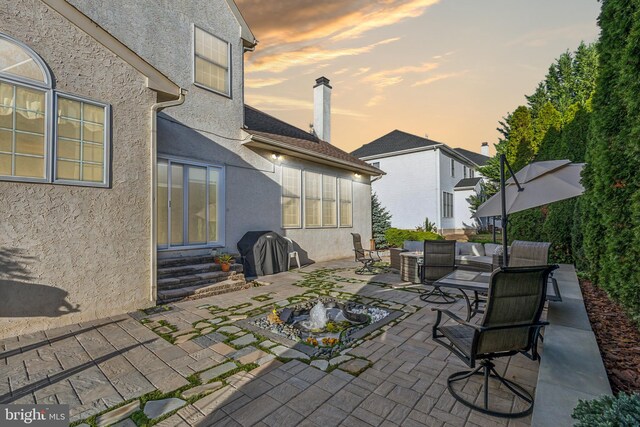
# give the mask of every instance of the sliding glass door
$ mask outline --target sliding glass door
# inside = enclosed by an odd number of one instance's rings
[[[189,164],[172,160],[158,159],[157,223],[158,247],[164,249],[174,247],[215,245],[222,244],[221,240],[222,232],[221,228],[224,211],[220,206],[223,202],[221,188],[223,175],[222,168],[204,165]]]

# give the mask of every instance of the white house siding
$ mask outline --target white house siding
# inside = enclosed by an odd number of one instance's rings
[[[247,231],[270,230],[290,235],[314,261],[352,255],[351,231],[357,230],[368,240],[370,233],[370,199],[370,187],[363,185],[357,193],[360,209],[368,212],[356,215],[354,210],[354,228],[335,230],[281,230],[281,204],[280,174],[270,157],[271,153],[250,149],[243,145],[248,137],[241,129],[244,122],[243,85],[243,49],[240,37],[240,25],[224,0],[197,0],[178,2],[167,0],[138,0],[120,1],[117,8],[105,8],[103,0],[71,0],[72,3],[182,87],[188,90],[184,104],[164,111],[158,118],[158,156],[197,162],[224,167],[226,184],[225,193],[226,212],[222,251],[235,252],[237,242]],[[214,93],[193,84],[192,24],[232,44],[231,98]],[[180,250],[182,254],[209,251],[201,247],[191,250]],[[159,251],[158,258],[173,256],[174,251]],[[295,161],[289,156],[287,161]]]
[[[111,316],[152,305],[150,277],[150,155],[150,113],[157,94],[146,88],[145,78],[125,62],[38,0],[3,0],[0,5],[0,31],[21,41],[39,54],[51,69],[57,90],[111,104],[112,108],[111,169],[111,188],[98,188],[64,185],[0,181],[0,338]]]
[[[454,195],[454,187],[463,177],[463,164],[457,159],[442,150],[438,149],[440,165],[440,187],[438,195],[438,201],[442,215],[443,191]],[[441,215],[439,219],[438,229],[442,230],[443,233],[446,234],[455,232],[457,215],[467,215],[468,209],[462,209],[454,202],[453,217],[446,218]],[[450,162],[453,157],[454,161],[454,176],[452,176]]]
[[[368,163],[380,162],[379,168],[384,171],[386,175],[372,183],[372,191],[377,194],[381,203],[392,215],[392,226],[397,228],[412,229],[420,224],[424,224],[426,216],[430,221],[439,223],[439,207],[438,200],[434,197],[438,192],[438,167],[438,156],[436,150],[428,150],[396,156],[383,157],[373,160],[367,160]]]
[[[455,230],[476,230],[478,223],[476,219],[472,217],[467,198],[478,193],[480,189],[480,185],[478,184],[473,188],[456,189],[454,193],[454,211],[458,213],[455,216]]]

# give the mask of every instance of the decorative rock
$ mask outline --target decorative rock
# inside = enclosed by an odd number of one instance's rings
[[[241,329],[235,326],[223,326],[218,329],[218,332],[221,332],[231,334],[235,334],[241,331]]]
[[[236,364],[232,362],[227,362],[223,364],[201,373],[200,377],[203,382],[207,382],[237,368]]]
[[[175,337],[175,344],[180,344],[185,342],[199,335],[196,333],[189,333]]]
[[[175,398],[167,398],[169,399],[156,400],[150,401],[146,403],[144,409],[144,413],[148,418],[153,419],[160,417],[169,413],[185,405],[187,402],[181,399]]]
[[[231,342],[232,345],[240,347],[245,346],[257,341],[257,338],[252,334],[247,334],[243,336],[232,341]]]
[[[342,364],[339,368],[342,370],[355,374],[361,371],[369,365],[368,361],[361,359],[354,359]]]
[[[140,409],[140,403],[137,399],[125,405],[120,407],[101,415],[96,418],[96,425],[99,427],[108,426],[129,417],[132,414]]]
[[[315,367],[323,371],[326,371],[329,365],[329,362],[325,360],[315,360],[311,362],[310,365]]]
[[[280,357],[293,359],[310,360],[309,356],[297,350],[292,349],[281,345],[271,348],[270,351]]]
[[[342,355],[331,359],[330,358],[329,364],[332,366],[338,365],[339,364],[350,360],[354,358],[351,356]]]
[[[218,381],[209,383],[198,386],[184,391],[181,395],[184,399],[188,399],[194,396],[202,394],[207,394],[216,390],[222,387],[222,383]]]

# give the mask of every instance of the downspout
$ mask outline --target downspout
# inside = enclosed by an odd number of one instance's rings
[[[436,183],[436,228],[442,233],[442,203],[443,201],[441,191],[441,179],[442,181],[441,172],[441,167],[440,169],[442,151],[439,147],[435,149],[435,154],[436,178],[437,176]]]
[[[155,302],[157,298],[157,231],[156,227],[157,217],[157,208],[156,204],[157,196],[157,114],[163,109],[180,105],[184,103],[186,90],[180,88],[180,94],[178,99],[162,102],[155,103],[151,109],[151,189],[151,222],[150,226],[151,230],[150,261],[151,274],[150,301]]]

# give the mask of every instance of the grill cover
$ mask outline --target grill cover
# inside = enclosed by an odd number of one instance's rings
[[[242,258],[245,275],[251,277],[269,275],[285,271],[287,270],[288,250],[289,243],[285,238],[272,231],[252,231],[246,233],[236,245]]]

